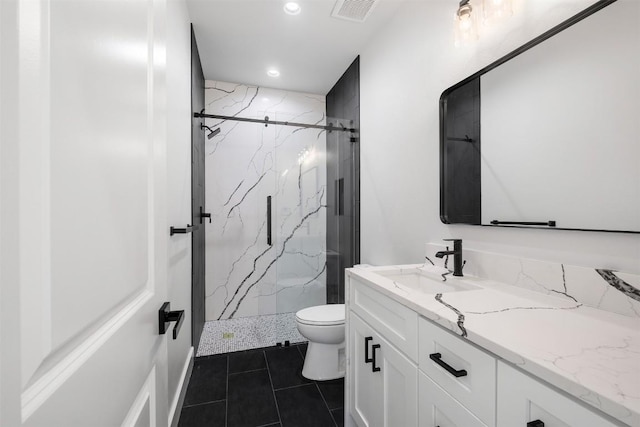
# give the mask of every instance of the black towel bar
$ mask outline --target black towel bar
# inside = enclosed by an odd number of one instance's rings
[[[542,226],[555,227],[556,225],[556,221],[550,220],[545,222],[541,222],[511,221],[504,221],[492,220],[490,223],[493,225],[519,225],[538,226]]]

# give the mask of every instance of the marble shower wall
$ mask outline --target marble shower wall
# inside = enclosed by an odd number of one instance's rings
[[[598,267],[590,268],[509,256],[501,254],[463,249],[463,258],[466,262],[463,273],[492,280],[573,301],[579,304],[631,317],[640,317],[640,275],[613,271]],[[444,259],[435,259],[435,252],[446,249],[443,244],[426,244],[427,261],[443,267]],[[448,268],[453,269],[453,259],[449,259]]]
[[[212,119],[206,119],[206,125],[213,129],[220,128],[221,132],[206,142],[206,208],[212,215],[212,224],[206,224],[206,321],[297,311],[302,308],[326,303],[326,138],[323,130]],[[205,113],[263,119],[267,115],[270,120],[325,125],[325,96],[300,93],[207,80],[205,86]],[[267,196],[272,196],[272,245],[267,245]]]

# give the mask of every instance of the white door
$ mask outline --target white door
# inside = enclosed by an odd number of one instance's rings
[[[165,205],[164,24],[166,17],[164,0],[1,0],[0,7],[1,73],[0,229],[1,241],[0,276],[2,285],[0,297],[0,423],[3,427],[32,426],[61,427],[162,426],[167,424],[167,335],[158,335],[158,311],[166,295],[166,247],[169,236]]]

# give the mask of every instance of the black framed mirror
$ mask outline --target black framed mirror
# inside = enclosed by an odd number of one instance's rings
[[[588,8],[443,92],[440,99],[440,212],[442,223],[463,224],[640,233],[640,54],[640,6],[636,0],[600,0]]]

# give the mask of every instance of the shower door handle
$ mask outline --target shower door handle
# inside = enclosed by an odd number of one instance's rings
[[[344,178],[341,178],[335,181],[335,215],[340,216],[344,215]]]
[[[272,197],[271,196],[267,196],[267,244],[272,247],[272,201]]]

